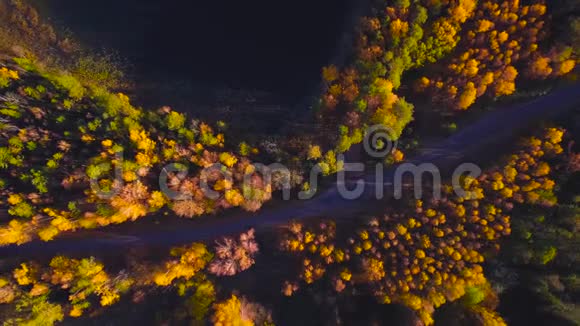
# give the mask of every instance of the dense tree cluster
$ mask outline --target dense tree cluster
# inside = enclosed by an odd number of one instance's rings
[[[83,86],[70,74],[43,70],[28,59],[15,59],[18,64],[0,68],[0,102],[2,106],[0,110],[0,168],[3,172],[0,181],[0,204],[14,219],[0,228],[0,245],[24,243],[38,236],[47,242],[60,233],[81,228],[94,228],[131,221],[161,210],[170,209],[180,216],[189,218],[234,207],[254,211],[271,198],[272,187],[248,158],[235,153],[235,148],[228,152],[223,134],[208,125],[165,107],[156,112],[144,111],[131,105],[126,95],[110,93],[103,88]],[[167,189],[161,189],[160,182],[165,177]]]
[[[222,127],[215,128],[165,107],[153,112],[134,107],[126,95],[110,93],[105,87],[79,82],[77,70],[74,75],[43,67],[31,59],[17,58],[15,63],[4,63],[0,69],[0,133],[0,169],[6,172],[0,179],[1,205],[15,218],[0,228],[0,245],[24,243],[38,237],[48,242],[60,233],[82,228],[94,228],[136,220],[149,214],[169,209],[179,216],[190,218],[235,207],[256,212],[272,195],[272,186],[249,160],[258,150],[246,144],[226,144]],[[285,161],[307,167],[316,164],[322,174],[327,175],[342,169],[343,163],[337,156],[363,140],[369,126],[379,124],[387,129],[392,139],[399,138],[404,128],[412,119],[413,106],[398,94],[404,71],[439,61],[451,53],[453,57],[444,65],[447,73],[421,79],[419,89],[435,91],[433,99],[453,102],[453,106],[466,108],[486,92],[495,95],[510,94],[515,88],[516,62],[530,62],[530,74],[537,76],[560,75],[574,69],[575,52],[574,48],[558,46],[543,54],[538,48],[544,36],[546,6],[541,3],[522,5],[515,1],[500,4],[467,0],[422,2],[415,0],[375,5],[371,15],[363,18],[357,31],[352,64],[342,68],[330,66],[323,69],[324,94],[321,99],[320,112],[324,122],[338,128],[338,136],[330,146],[321,142],[300,144],[297,157],[285,157]],[[389,162],[402,160],[403,152],[397,151],[389,157]],[[167,192],[159,187],[159,177],[167,179]],[[31,10],[21,8],[20,12],[35,16]],[[292,185],[300,182],[299,178],[292,178]],[[21,21],[36,19],[21,17]]]
[[[488,183],[488,187],[495,191],[498,191],[502,199],[512,202],[507,205],[511,206],[515,203],[527,203],[532,205],[539,204],[543,206],[552,206],[557,202],[554,193],[555,182],[550,174],[552,170],[550,163],[555,157],[565,156],[561,144],[564,134],[564,130],[559,128],[547,128],[541,134],[536,137],[530,137],[523,140],[520,145],[521,149],[509,157],[507,163],[500,169],[495,169],[490,175]]]
[[[47,320],[61,321],[65,310],[72,317],[79,317],[96,301],[102,306],[109,306],[117,302],[122,294],[128,291],[133,284],[133,280],[126,273],[120,273],[116,275],[111,275],[105,271],[103,264],[92,258],[78,260],[59,256],[52,259],[48,267],[42,267],[35,263],[22,263],[19,268],[15,269],[11,277],[4,277],[0,280],[2,297],[0,301],[4,304],[14,303],[16,307],[14,311],[6,314],[7,323],[21,323],[25,321],[21,318],[29,318],[32,325],[37,325],[31,321],[38,318],[40,314]],[[68,293],[68,302],[66,308],[54,302],[49,302],[49,294],[53,291]],[[19,309],[21,305],[32,301],[32,311]],[[47,311],[37,311],[37,308],[50,307]]]
[[[551,141],[530,138],[525,144],[528,148],[528,152],[543,152],[561,153],[566,156],[564,161],[554,166],[550,174],[555,174],[559,176],[556,187],[553,180],[543,181],[549,184],[549,188],[560,189],[559,198],[554,197],[554,193],[547,193],[541,190],[535,194],[523,196],[520,200],[531,201],[534,205],[525,210],[518,211],[513,222],[514,235],[505,243],[502,249],[502,259],[516,266],[531,266],[535,268],[541,268],[546,265],[559,266],[564,270],[570,268],[569,272],[574,272],[574,266],[579,261],[580,257],[572,245],[578,242],[578,221],[580,214],[577,204],[578,189],[572,186],[569,190],[570,194],[562,194],[562,187],[570,187],[579,170],[575,162],[579,154],[573,152],[563,153],[560,146],[553,147]],[[562,138],[562,130],[556,129],[549,129],[548,137],[555,141]],[[517,170],[524,180],[529,176],[529,172]],[[528,181],[528,184],[541,184],[543,180]],[[541,163],[541,169],[548,170],[548,168]],[[538,172],[530,174],[537,176]]]
[[[103,307],[110,306],[122,300],[131,300],[135,303],[141,303],[148,294],[153,295],[160,290],[166,291],[172,288],[180,297],[186,297],[184,307],[187,311],[188,318],[197,323],[203,322],[211,316],[212,304],[214,312],[212,318],[214,325],[273,325],[271,312],[258,303],[252,302],[244,297],[238,299],[235,295],[221,302],[216,302],[216,290],[211,280],[207,278],[205,271],[216,274],[214,264],[225,264],[211,260],[213,256],[203,243],[194,243],[187,246],[172,248],[169,259],[156,263],[145,260],[135,260],[130,257],[125,268],[114,274],[108,271],[102,263],[93,257],[89,258],[75,259],[62,256],[55,257],[45,266],[36,262],[22,263],[10,273],[0,275],[0,321],[5,325],[51,325],[64,320],[65,316],[76,318],[99,311],[94,305]],[[240,236],[239,248],[255,254],[257,250],[252,229]],[[223,261],[226,254],[221,252],[224,248],[218,247],[216,258]],[[218,275],[233,275],[226,268],[226,272]],[[250,266],[243,266],[244,270]]]
[[[580,210],[573,204],[562,204],[548,208],[536,209],[529,212],[519,214],[513,224],[514,230],[514,235],[507,244],[503,253],[506,260],[515,265],[528,265],[540,268],[548,264],[562,267],[562,269],[571,268],[569,272],[573,272],[573,266],[580,261],[580,257],[572,244],[578,243],[577,220],[580,216]]]
[[[442,307],[439,312],[437,318],[437,324],[454,325],[486,325],[505,326],[507,324],[496,310],[499,302],[497,294],[489,283],[485,283],[480,286],[467,288],[465,294],[461,299]]]
[[[572,72],[576,66],[577,54],[573,41],[555,41],[548,45],[550,25],[546,3],[539,1],[523,5],[518,0],[503,2],[466,0],[462,1],[400,1],[387,5],[376,3],[372,15],[363,18],[356,34],[352,64],[343,67],[329,66],[323,69],[322,76],[324,85],[320,105],[319,114],[323,122],[332,128],[338,127],[338,136],[331,142],[334,151],[338,153],[345,152],[354,144],[361,143],[367,127],[380,123],[387,128],[392,139],[399,138],[404,128],[413,118],[413,105],[397,94],[404,72],[426,65],[427,76],[418,79],[415,89],[419,96],[423,93],[429,94],[433,103],[443,105],[443,109],[466,110],[482,96],[497,97],[514,93],[516,89],[516,77],[523,76],[531,79],[559,77]]]
[[[271,181],[252,160],[260,151],[244,142],[238,144],[226,142],[224,122],[212,126],[165,107],[153,112],[136,108],[125,94],[109,92],[110,86],[118,86],[120,76],[107,59],[82,55],[71,40],[58,38],[51,27],[41,21],[36,11],[19,0],[0,0],[0,51],[18,53],[18,59],[0,61],[0,210],[10,217],[0,225],[0,246],[25,243],[37,239],[50,241],[63,232],[103,227],[137,220],[152,214],[172,213],[186,219],[236,208],[255,212],[285,183],[286,176],[274,175]],[[342,225],[330,220],[308,224],[292,223],[282,232],[279,247],[297,265],[296,278],[283,282],[282,294],[292,296],[300,287],[324,280],[337,297],[358,293],[371,294],[384,304],[397,303],[414,310],[425,324],[432,324],[435,308],[486,325],[506,325],[495,309],[498,301],[484,273],[483,264],[499,258],[518,268],[533,270],[554,266],[568,268],[578,265],[577,248],[569,245],[578,243],[578,203],[558,204],[556,172],[574,173],[580,171],[580,154],[570,153],[562,165],[564,129],[547,128],[521,141],[512,155],[477,178],[462,177],[460,186],[443,185],[442,198],[404,199],[377,216]],[[357,28],[351,61],[344,67],[329,66],[322,69],[323,93],[317,110],[322,124],[333,129],[330,140],[308,135],[280,150],[274,142],[264,141],[261,146],[278,161],[301,167],[316,165],[325,176],[343,169],[339,155],[363,140],[370,126],[379,124],[386,128],[391,139],[398,139],[412,119],[414,107],[401,94],[414,94],[401,83],[405,72],[427,66],[426,75],[417,81],[415,90],[450,108],[464,111],[485,95],[492,98],[515,93],[517,76],[540,79],[564,76],[576,69],[580,24],[577,18],[570,20],[571,38],[550,46],[548,7],[544,2],[452,0],[398,0],[391,3],[377,2]],[[95,258],[55,257],[47,263],[25,262],[0,276],[0,320],[6,325],[51,325],[70,317],[80,317],[125,300],[142,301],[147,294],[161,289],[184,297],[185,316],[198,325],[209,318],[216,325],[272,325],[271,313],[262,306],[234,294],[219,302],[211,276],[233,276],[254,266],[259,249],[253,229],[238,236],[222,238],[215,243],[214,253],[200,242],[172,249],[166,259],[152,263],[130,258],[125,270],[113,272]],[[577,272],[534,278],[541,286],[537,290],[556,303],[571,300],[567,294],[552,294],[559,288],[575,291]],[[404,154],[397,149],[386,162],[402,161]],[[301,183],[295,172],[290,178],[292,186]],[[7,49],[15,43],[31,49]],[[513,233],[501,249],[500,240]],[[70,73],[54,68],[66,65]],[[43,56],[43,65],[34,57]]]
[[[453,50],[459,39],[462,24],[473,15],[477,2],[470,0],[444,2],[398,1],[385,7],[383,3],[375,5],[372,16],[364,17],[357,32],[353,64],[341,69],[331,65],[323,69],[324,93],[321,100],[320,113],[326,123],[338,123],[339,134],[336,143],[336,151],[343,152],[349,149],[352,144],[360,143],[368,126],[381,124],[390,131],[390,137],[394,140],[400,137],[405,126],[412,121],[414,106],[395,93],[400,86],[404,72],[438,60]]]
[[[470,287],[483,286],[486,282],[482,264],[487,253],[498,253],[500,239],[511,233],[510,211],[519,204],[549,207],[555,204],[554,188],[555,182],[550,174],[551,170],[550,162],[563,154],[561,144],[564,130],[556,128],[547,128],[537,136],[524,139],[515,153],[507,158],[505,165],[491,168],[478,178],[463,177],[460,194],[450,186],[444,186],[442,199],[418,200],[411,206],[389,208],[382,217],[373,218],[344,244],[335,239],[336,227],[333,223],[325,223],[312,227],[295,224],[290,225],[281,240],[281,249],[300,257],[300,277],[307,285],[328,275],[336,291],[341,292],[351,286],[369,290],[383,303],[401,303],[415,310],[427,325],[433,322],[431,313],[446,302],[452,302],[463,296]],[[284,284],[283,292],[289,296],[300,287],[297,281],[289,281]]]
[[[301,257],[301,263],[299,276],[306,284],[310,284],[324,276],[327,266],[336,263],[342,263],[345,259],[345,252],[334,245],[336,228],[334,222],[330,221],[319,224],[314,227],[308,227],[298,223],[293,223],[288,226],[287,231],[283,233],[283,237],[280,243],[280,249],[287,252],[295,254]],[[299,288],[297,282],[287,282],[282,290],[283,294],[289,296]]]
[[[526,311],[519,311],[508,304],[513,298],[506,297],[502,310],[509,314],[511,323],[523,323],[527,321],[539,319],[551,320],[565,324],[575,324],[574,312],[578,309],[575,299],[578,294],[577,280],[580,273],[579,267],[580,259],[577,248],[579,242],[578,229],[580,218],[580,210],[578,206],[578,169],[574,167],[578,154],[571,151],[574,146],[570,146],[564,161],[553,165],[551,175],[556,175],[557,185],[554,189],[559,201],[550,200],[547,206],[541,200],[539,205],[532,205],[515,211],[512,220],[513,235],[502,244],[500,255],[491,261],[488,272],[493,281],[505,290],[506,296],[522,291],[521,295],[528,297],[537,302],[533,307],[527,307]]]
[[[518,72],[519,66],[525,68],[523,72],[526,76],[533,78],[545,78],[565,75],[574,69],[576,62],[576,55],[572,47],[562,44],[552,47],[547,53],[543,53],[540,45],[547,35],[546,26],[549,22],[546,4],[542,1],[537,1],[524,5],[517,0],[500,2],[484,1],[479,3],[473,17],[463,27],[460,40],[455,51],[451,57],[437,64],[430,76],[420,78],[416,88],[433,96],[434,101],[456,110],[467,110],[478,98],[484,96],[497,97],[514,93],[516,89],[516,78],[522,71]]]
[[[94,258],[75,259],[62,256],[54,257],[46,267],[35,262],[23,263],[10,273],[0,276],[0,304],[0,308],[3,312],[0,320],[9,325],[28,323],[32,325],[51,325],[56,321],[62,321],[65,314],[71,317],[79,317],[89,310],[93,311],[92,306],[96,303],[103,307],[112,305],[119,301],[122,295],[132,292],[135,294],[153,291],[155,286],[160,287],[176,286],[185,294],[188,288],[194,288],[193,295],[198,291],[208,294],[208,282],[202,274],[212,257],[203,244],[195,243],[189,246],[174,248],[170,251],[172,258],[158,264],[143,262],[134,263],[129,268],[113,274],[108,272],[103,264]],[[211,302],[206,304],[204,315],[208,312]],[[211,300],[212,296],[207,296],[206,300]],[[63,303],[62,298],[67,298]]]

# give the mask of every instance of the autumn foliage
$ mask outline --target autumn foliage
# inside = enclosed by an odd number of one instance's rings
[[[0,144],[0,168],[3,172],[0,178],[0,204],[14,218],[0,227],[0,245],[20,244],[39,238],[45,241],[51,240],[61,233],[86,228],[95,228],[137,220],[152,213],[169,210],[182,217],[191,218],[236,207],[251,211],[257,211],[264,202],[270,199],[273,190],[249,159],[227,150],[224,135],[205,123],[190,118],[164,107],[156,112],[146,112],[133,106],[126,95],[110,93],[104,88],[85,87],[70,74],[45,70],[36,66],[32,60],[20,58],[9,67],[0,67],[0,94],[2,125]],[[160,177],[165,177],[167,191],[161,190]],[[25,159],[42,157],[47,159]]]
[[[421,92],[426,92],[434,97],[434,101],[456,110],[466,110],[480,97],[487,96],[492,98],[513,94],[516,89],[516,78],[522,74],[518,67],[525,67],[523,74],[530,78],[545,78],[565,75],[574,69],[576,62],[572,48],[563,44],[555,45],[544,54],[540,45],[547,36],[547,25],[549,21],[546,4],[542,1],[536,1],[524,6],[517,0],[500,2],[486,1],[478,3],[474,16],[463,25],[460,39],[452,56],[433,66],[433,75],[419,78],[415,88]]]
[[[80,317],[83,312],[91,307],[93,302],[97,301],[100,306],[109,306],[117,302],[122,294],[129,290],[134,281],[125,274],[121,273],[114,277],[105,271],[103,264],[93,258],[76,260],[62,256],[57,256],[51,260],[48,268],[43,268],[34,263],[24,263],[13,271],[12,280],[3,277],[2,287],[0,291],[4,293],[2,303],[6,304],[16,301],[42,297],[48,294],[53,290],[61,289],[69,293],[68,298],[69,306],[67,307],[68,313],[71,317]]]
[[[231,276],[248,269],[255,263],[254,257],[258,253],[259,249],[258,245],[255,239],[254,230],[253,228],[245,233],[243,233],[239,236],[239,240],[235,240],[231,238],[224,238],[216,242],[215,250],[216,254],[214,259],[210,264],[208,270],[211,273],[220,276]]]
[[[15,312],[20,312],[18,305],[30,302],[37,309],[43,305],[49,307],[52,317],[60,320],[64,319],[64,314],[76,318],[98,309],[94,306],[106,307],[114,304],[133,293],[134,299],[152,292],[157,288],[176,288],[183,295],[193,288],[193,293],[203,293],[205,297],[198,300],[205,301],[210,300],[209,304],[195,306],[197,310],[195,318],[202,318],[207,314],[212,301],[213,285],[204,277],[204,271],[212,256],[204,244],[194,243],[187,246],[173,248],[170,252],[170,258],[158,263],[143,261],[132,263],[126,268],[116,273],[110,273],[102,262],[93,257],[78,259],[61,256],[54,257],[46,266],[33,262],[22,263],[10,273],[0,275],[0,305],[15,305]],[[27,318],[33,318],[36,314],[24,312],[13,316],[1,316],[0,321],[7,322],[23,321]],[[64,296],[55,296],[50,293],[64,293]]]
[[[444,186],[442,199],[418,200],[411,205],[386,209],[385,215],[367,220],[345,243],[336,238],[336,226],[332,221],[310,226],[295,223],[289,225],[281,240],[281,249],[300,258],[299,277],[306,285],[325,278],[330,281],[337,292],[347,291],[351,287],[370,290],[381,302],[403,304],[415,310],[427,325],[433,322],[431,315],[435,309],[447,302],[452,302],[464,296],[468,288],[486,285],[482,264],[489,253],[498,253],[500,239],[511,233],[511,212],[516,205],[537,205],[547,208],[555,203],[554,189],[555,183],[551,175],[550,163],[554,158],[561,157],[563,152],[561,146],[564,130],[556,128],[547,128],[536,136],[522,140],[516,151],[506,159],[505,164],[491,168],[478,178],[464,177],[461,182],[462,195],[457,194],[451,186]],[[283,285],[282,292],[287,295],[291,295],[300,288],[300,281],[290,280]],[[493,319],[493,313],[478,307],[479,312]]]
[[[237,325],[240,326],[265,325],[272,324],[272,318],[269,311],[259,304],[250,301],[243,297],[240,300],[237,296],[233,295],[230,298],[218,303],[214,304],[214,314],[212,317],[212,321],[215,326]]]

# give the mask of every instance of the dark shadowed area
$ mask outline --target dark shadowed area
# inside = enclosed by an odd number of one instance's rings
[[[350,30],[357,4],[349,0],[301,0],[286,2],[259,0],[244,1],[132,0],[111,0],[89,1],[61,0],[48,2],[38,2],[41,11],[61,26],[67,26],[79,40],[92,48],[114,49],[131,63],[136,76],[147,81],[181,80],[207,87],[214,86],[266,91],[287,100],[298,100],[317,86],[321,67],[340,58],[340,45],[346,31]]]

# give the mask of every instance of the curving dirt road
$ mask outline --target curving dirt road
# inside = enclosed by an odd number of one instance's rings
[[[100,231],[83,231],[48,242],[35,241],[23,245],[0,248],[0,258],[28,256],[43,256],[64,253],[112,253],[119,252],[130,246],[145,245],[154,247],[179,245],[196,241],[210,240],[221,236],[242,232],[251,226],[259,229],[268,228],[285,223],[291,220],[320,217],[344,218],[358,214],[370,214],[380,211],[385,202],[374,199],[377,186],[384,189],[386,199],[392,191],[390,185],[396,166],[384,172],[383,180],[375,181],[374,172],[364,175],[366,187],[364,195],[356,200],[348,200],[339,195],[337,187],[331,187],[310,200],[271,201],[256,213],[238,212],[228,212],[223,216],[210,216],[192,221],[175,219],[157,224],[145,221],[138,225],[126,225],[108,228]],[[569,111],[580,108],[580,83],[560,89],[530,102],[496,110],[444,141],[425,145],[409,162],[416,164],[425,163],[433,163],[445,173],[462,163],[477,162],[481,164],[494,159],[524,130],[533,127],[538,121],[554,119]]]

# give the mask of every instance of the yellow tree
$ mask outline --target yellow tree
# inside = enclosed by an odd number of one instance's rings
[[[234,294],[230,298],[220,303],[214,304],[214,308],[215,312],[212,318],[212,321],[215,326],[253,326],[254,322],[246,317],[242,315],[242,306],[240,301]]]
[[[175,279],[182,278],[189,280],[198,272],[203,269],[212,258],[212,254],[207,249],[205,245],[200,243],[195,243],[189,246],[172,249],[171,255],[177,258],[166,262],[164,267],[158,270],[153,276],[153,282],[160,286],[169,286]]]

